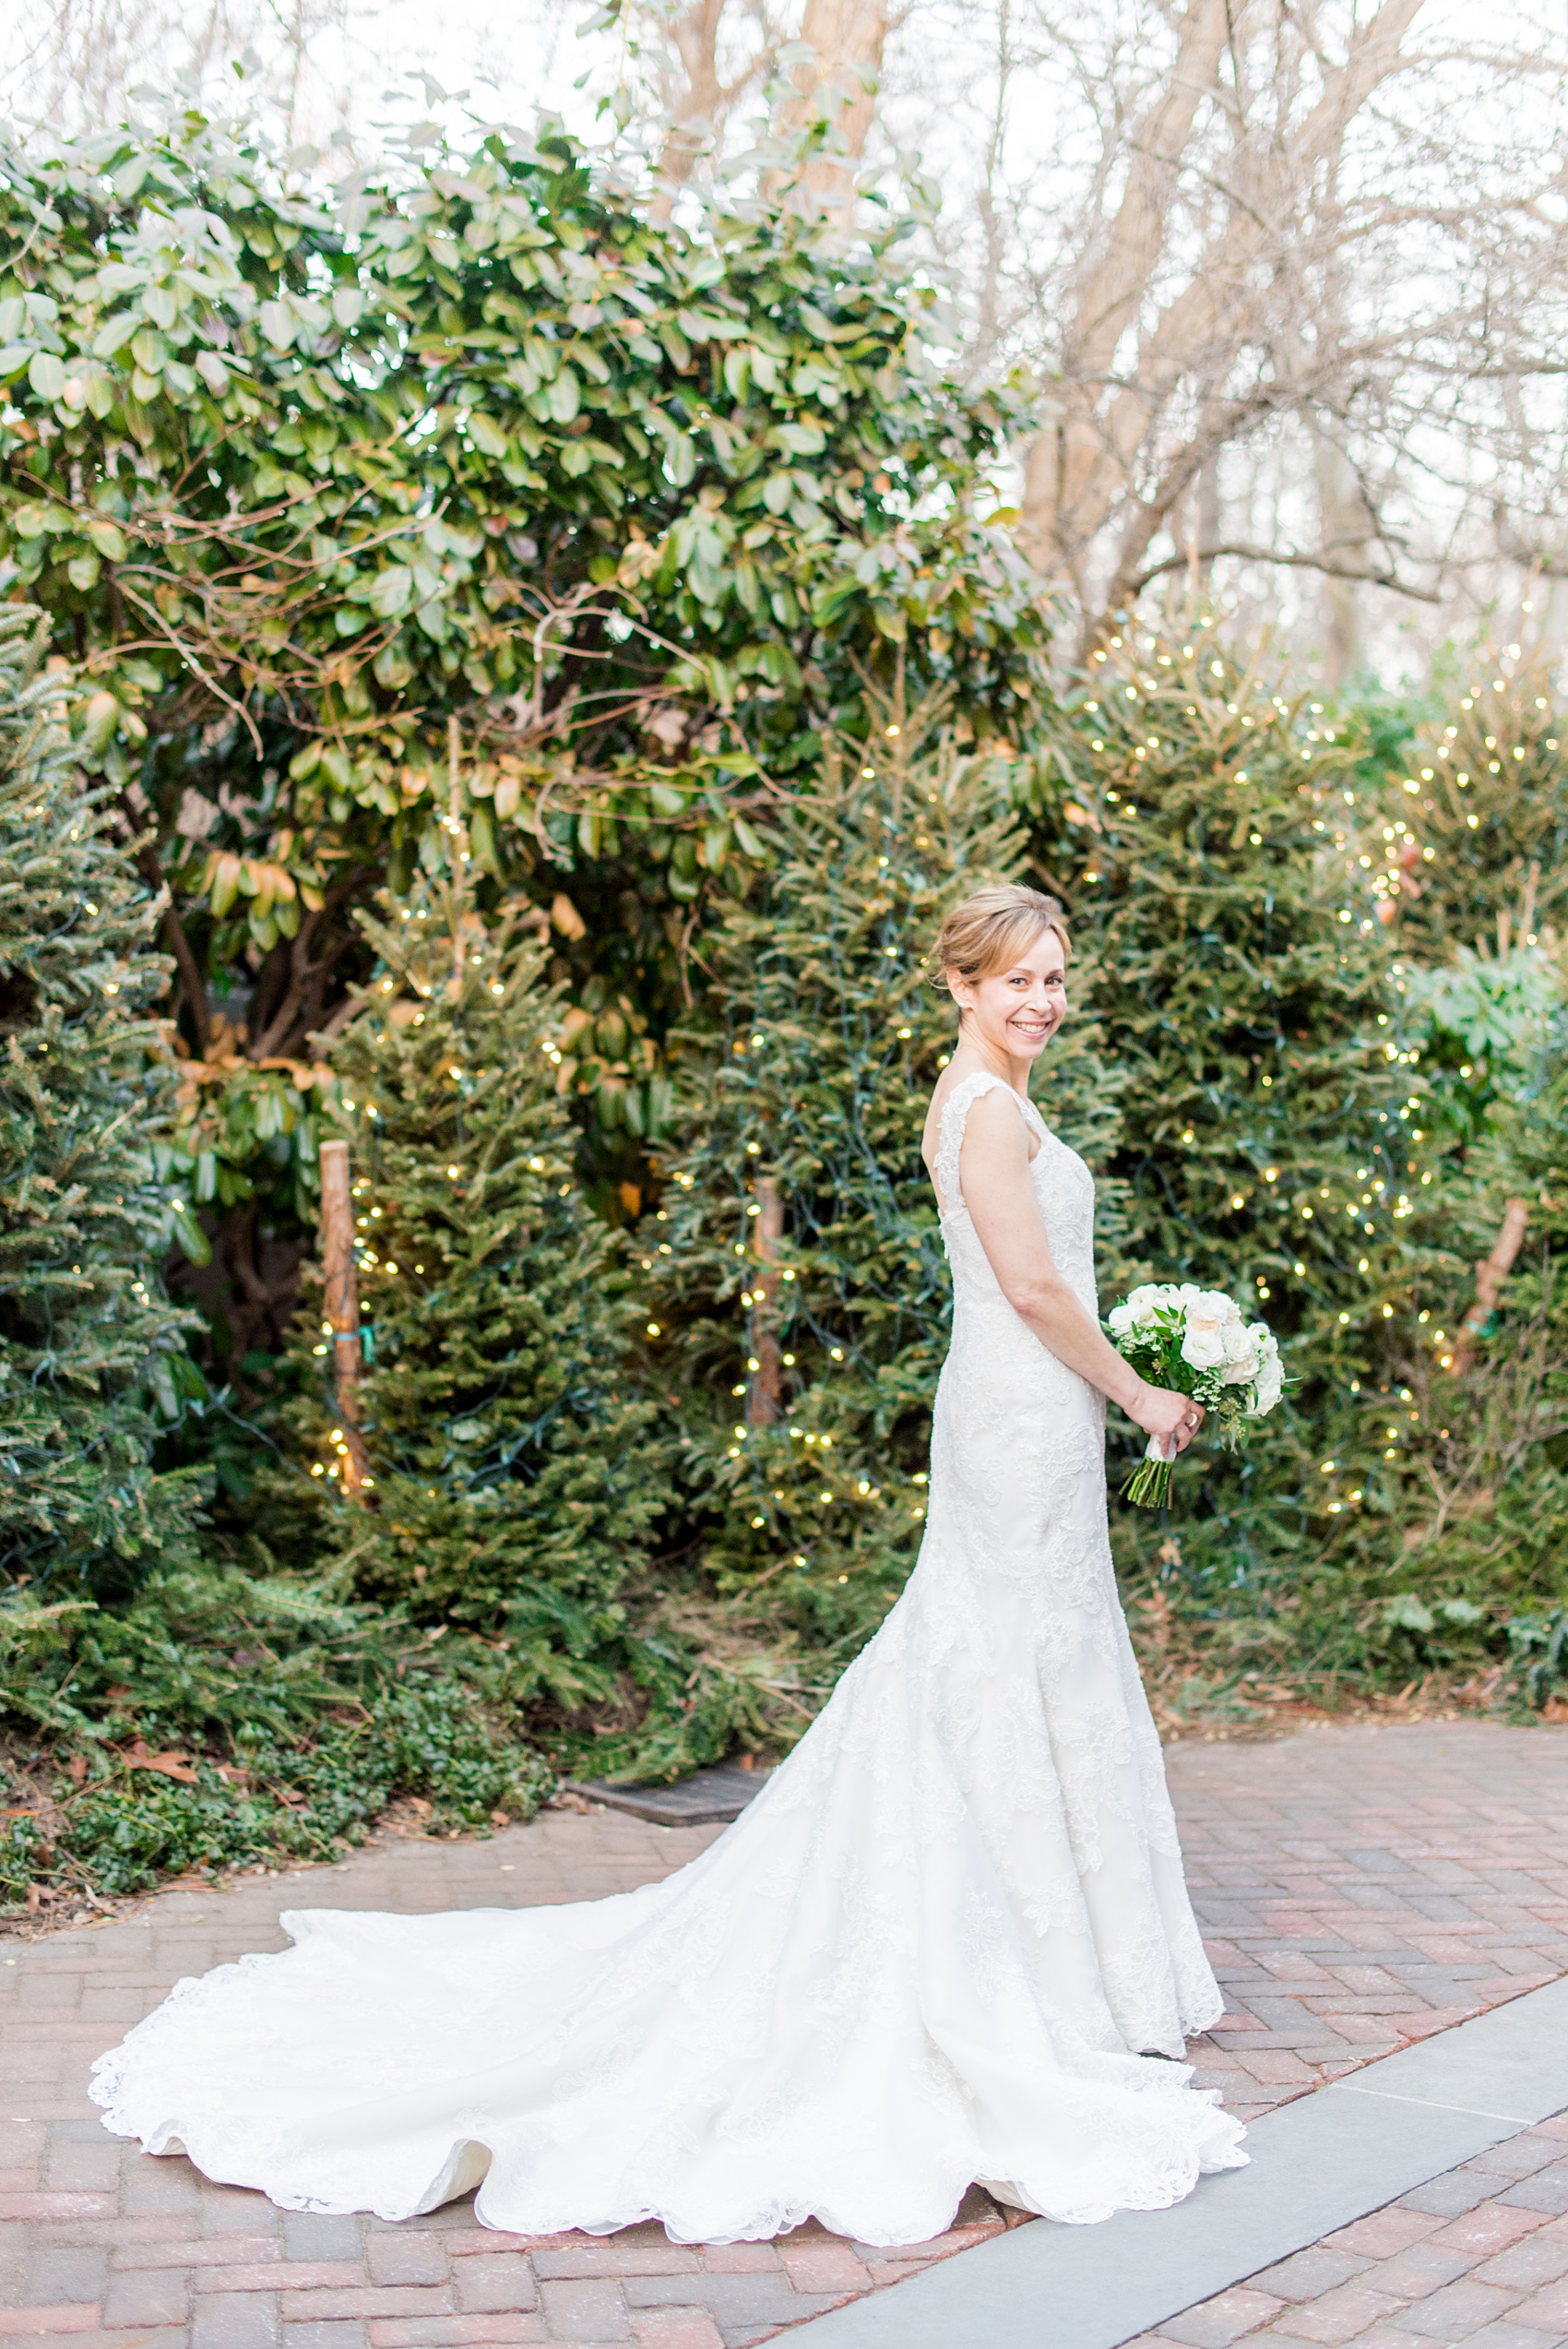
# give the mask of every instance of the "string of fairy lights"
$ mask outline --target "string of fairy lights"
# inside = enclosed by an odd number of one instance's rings
[[[923,1467],[903,1475],[884,1461],[873,1474],[861,1473],[854,1441],[818,1423],[840,1406],[832,1370],[851,1362],[863,1376],[858,1351],[829,1329],[820,1329],[799,1287],[812,1269],[763,1239],[761,1201],[750,1196],[768,1151],[756,1137],[739,1141],[734,1174],[740,1224],[739,1234],[719,1244],[738,1277],[731,1294],[737,1324],[734,1346],[746,1374],[731,1388],[735,1401],[746,1397],[761,1369],[762,1324],[783,1309],[777,1331],[768,1330],[785,1373],[799,1369],[798,1353],[786,1343],[793,1322],[803,1314],[820,1355],[780,1419],[756,1424],[737,1417],[719,1455],[749,1481],[756,1496],[745,1520],[750,1532],[778,1536],[784,1562],[808,1571],[814,1557],[810,1528],[832,1511],[884,1511],[911,1531],[925,1520],[930,1475]],[[903,918],[897,941],[891,941],[886,923],[907,881],[917,898],[940,888],[920,870],[921,853],[930,851],[932,825],[921,817],[918,792],[910,786],[910,819],[895,842],[889,819],[882,817],[885,846],[869,834],[863,845],[871,880],[858,908],[871,928],[849,950],[875,977],[879,997],[890,1006],[924,989],[923,964],[909,960],[909,940],[920,925]],[[766,1018],[758,1018],[731,1039],[729,1057],[739,1072],[766,1074],[777,1047],[790,1048]],[[914,1041],[913,1014],[888,1009],[887,1031],[897,1044]],[[691,1194],[700,1178],[688,1169],[675,1169],[668,1178],[676,1190]],[[665,1241],[642,1257],[642,1270],[652,1273],[673,1250]],[[857,771],[862,783],[876,781],[877,764],[868,753]],[[904,730],[895,721],[883,730],[891,745]],[[830,1579],[841,1584],[850,1580],[834,1562]],[[908,966],[884,972],[885,962]]]
[[[1229,781],[1243,790],[1299,767],[1319,768],[1326,755],[1346,753],[1346,733],[1319,702],[1290,702],[1218,654],[1205,614],[1177,652],[1155,636],[1115,635],[1092,653],[1099,674],[1080,709],[1093,721],[1088,743],[1095,755],[1120,762],[1101,787],[1104,836],[1113,845],[1121,827],[1136,828],[1146,812],[1138,798],[1149,774],[1191,737],[1194,721],[1208,729],[1202,740]],[[1394,1157],[1425,1142],[1420,1046],[1404,1043],[1389,1012],[1378,1013],[1379,1044],[1387,1075],[1408,1087],[1399,1099],[1371,1114],[1389,1131],[1384,1165],[1370,1163],[1308,1188],[1286,1186],[1277,1166],[1248,1167],[1240,1183],[1219,1175],[1229,1210],[1239,1214],[1265,1198],[1279,1217],[1278,1253],[1296,1280],[1310,1280],[1309,1241],[1337,1250],[1336,1228],[1367,1242],[1397,1242],[1398,1227],[1417,1213],[1434,1175],[1408,1156],[1401,1171]],[[1324,849],[1343,858],[1348,902],[1337,908],[1337,922],[1368,934],[1393,905],[1414,867],[1433,863],[1437,851],[1419,838],[1416,819],[1431,809],[1429,789],[1444,774],[1458,792],[1470,787],[1471,769],[1458,763],[1459,727],[1449,723],[1424,764],[1414,762],[1402,789],[1416,804],[1405,817],[1391,812],[1370,834],[1359,830],[1358,792],[1343,780],[1328,786],[1316,776],[1289,788],[1309,792],[1315,805],[1310,829]],[[765,1477],[774,1506],[786,1510],[814,1486],[814,1508],[881,1501],[884,1486],[865,1477],[837,1483],[830,1432],[786,1420],[775,1425],[735,1425],[725,1458],[768,1467],[768,1447],[783,1448],[798,1465],[797,1493]],[[759,1372],[755,1318],[768,1300],[764,1280],[794,1284],[800,1268],[771,1259],[754,1237],[735,1240],[733,1256],[744,1269],[734,1304],[742,1327],[739,1350],[750,1378]],[[371,1204],[360,1217],[359,1268],[370,1282],[407,1277],[395,1258],[379,1254],[374,1229],[384,1210]],[[1388,1271],[1372,1251],[1356,1258],[1359,1275],[1382,1294],[1367,1308],[1385,1321],[1417,1300],[1387,1290]],[[1240,805],[1231,847],[1264,847],[1270,818],[1262,801]],[[1486,770],[1496,777],[1525,757],[1525,746],[1493,732],[1485,735]],[[1426,1308],[1413,1315],[1438,1367],[1452,1365],[1453,1339]],[[732,1050],[742,1059],[767,1053],[770,1036],[763,1024],[737,1038]],[[1508,680],[1500,676],[1464,698],[1463,712],[1482,709],[1486,692],[1502,697]],[[641,1268],[651,1274],[673,1252],[670,1240],[651,1241]],[[538,1047],[554,1070],[564,1061],[560,1037],[550,1036]],[[1260,1075],[1265,1093],[1289,1088],[1289,1068]],[[646,1336],[656,1343],[667,1335],[664,1324],[651,1313],[642,1322]],[[1253,1277],[1260,1302],[1272,1299],[1274,1273]],[[1327,1502],[1331,1514],[1363,1497],[1356,1487]],[[1091,887],[1102,878],[1092,849],[1082,879]],[[688,1192],[698,1178],[677,1169],[666,1180]],[[460,1086],[472,1075],[455,1058],[447,1073]],[[428,1000],[433,986],[427,974],[414,978],[416,995]],[[909,1506],[912,1519],[923,1517],[925,1503],[911,1491]],[[482,936],[467,960],[469,970],[482,965]],[[315,1474],[338,1475],[339,1461],[317,1463]],[[1388,1430],[1393,1460],[1400,1438],[1398,1419]],[[377,1104],[366,1101],[362,1113],[373,1122],[380,1115]],[[331,1439],[340,1460],[347,1447],[339,1429]],[[1348,1330],[1356,1317],[1340,1308],[1336,1322]],[[1181,1138],[1184,1148],[1199,1147],[1191,1127]],[[861,779],[874,780],[876,768],[868,756]],[[825,1349],[832,1362],[844,1361],[842,1346]],[[505,996],[503,981],[489,982],[493,997]],[[754,1225],[760,1211],[753,1199],[745,1211]],[[655,1226],[669,1223],[669,1210],[659,1208]],[[792,1352],[779,1357],[788,1370],[797,1366]],[[753,1140],[745,1155],[756,1160],[762,1145]],[[1368,914],[1358,913],[1356,898],[1371,902]],[[381,992],[393,994],[396,982],[384,978]],[[763,1530],[766,1519],[754,1514],[753,1529]],[[731,1390],[738,1399],[748,1390],[744,1380]],[[1217,697],[1226,723],[1215,724]],[[404,922],[428,918],[422,908]]]
[[[400,908],[398,921],[413,926],[405,968],[373,984],[368,997],[394,1026],[424,1027],[428,1014],[422,1007],[435,999],[438,967],[446,965],[446,984],[458,989],[477,972],[493,1006],[504,1002],[508,992],[504,976],[481,977],[498,949],[486,932],[457,923],[451,931],[423,932],[417,926],[430,922],[428,908]],[[356,1271],[367,1287],[360,1330],[368,1365],[374,1360],[374,1285],[425,1279],[427,1269],[415,1249],[408,1250],[409,1263],[381,1253],[374,1226],[397,1220],[397,1203],[389,1209],[377,1202],[372,1179],[362,1175],[350,1186],[356,1208],[354,1242]],[[346,1432],[334,1408],[325,1440],[331,1457],[311,1462],[310,1475],[327,1482],[339,1480],[350,1452]],[[481,1066],[469,1067],[457,1048],[442,1046],[448,1055],[443,1073],[465,1098],[472,1098],[474,1087],[498,1072]],[[344,1092],[341,1108],[384,1127],[386,1122],[379,1103]],[[526,1160],[529,1169],[552,1182],[571,1170],[536,1154]],[[324,1319],[313,1356],[326,1358],[332,1352],[333,1324]],[[540,1043],[540,1051],[558,1067],[562,1059],[558,1040],[548,1033]],[[459,1160],[445,1163],[445,1181],[458,1185],[465,1172]],[[570,1180],[556,1184],[558,1197],[569,1195]],[[363,1489],[374,1489],[374,1479],[366,1475]],[[447,827],[461,840],[461,826]],[[461,865],[471,862],[464,852]]]
[[[1133,838],[1145,812],[1138,798],[1154,769],[1193,744],[1194,721],[1216,773],[1244,792],[1277,776],[1293,794],[1307,791],[1317,810],[1310,818],[1312,833],[1342,857],[1348,900],[1337,909],[1337,923],[1367,935],[1387,919],[1413,865],[1432,864],[1437,851],[1418,840],[1409,819],[1391,814],[1381,829],[1382,861],[1355,829],[1358,793],[1348,779],[1289,781],[1291,768],[1314,767],[1348,749],[1347,732],[1318,702],[1291,702],[1235,668],[1202,633],[1215,623],[1205,614],[1177,651],[1153,632],[1115,634],[1092,655],[1099,673],[1080,707],[1089,721],[1089,749],[1107,761],[1099,821],[1081,804],[1067,810],[1114,849],[1124,826]],[[1368,1163],[1327,1181],[1286,1187],[1278,1166],[1247,1164],[1241,1182],[1218,1169],[1222,1202],[1238,1214],[1267,1198],[1281,1219],[1277,1244],[1294,1278],[1311,1280],[1309,1242],[1339,1252],[1335,1222],[1364,1242],[1398,1242],[1398,1228],[1416,1214],[1434,1175],[1408,1153],[1426,1142],[1419,1047],[1397,1034],[1395,1015],[1377,1014],[1381,1064],[1405,1091],[1372,1115],[1388,1137],[1383,1167]],[[1356,1270],[1372,1292],[1360,1316],[1338,1308],[1336,1325],[1348,1331],[1357,1318],[1388,1322],[1408,1310],[1438,1369],[1452,1367],[1455,1340],[1371,1249],[1356,1257]],[[1238,805],[1229,846],[1264,847],[1271,822],[1262,799]],[[1400,1414],[1389,1406],[1384,1460],[1396,1461],[1404,1434],[1420,1424],[1408,1389],[1399,1391]],[[1324,1507],[1334,1516],[1364,1501],[1364,1485],[1329,1486]],[[1260,1074],[1259,1091],[1285,1099],[1290,1074],[1288,1065]],[[1430,764],[1402,778],[1404,790],[1420,803],[1436,770]],[[1103,858],[1091,848],[1083,877],[1090,886],[1101,883]],[[1489,739],[1496,774],[1516,746]],[[1274,1297],[1269,1274],[1260,1272],[1252,1282],[1262,1304]],[[1194,1127],[1180,1135],[1185,1150],[1201,1148]],[[1337,1478],[1343,1463],[1321,1462],[1320,1474]],[[1355,900],[1364,890],[1369,911],[1359,914]]]

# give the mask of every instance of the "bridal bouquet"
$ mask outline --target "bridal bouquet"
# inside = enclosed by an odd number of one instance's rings
[[[1228,1295],[1185,1283],[1140,1285],[1108,1315],[1112,1343],[1147,1382],[1191,1396],[1212,1414],[1225,1448],[1237,1450],[1245,1439],[1249,1423],[1268,1413],[1279,1401],[1284,1383],[1277,1341],[1265,1322],[1247,1323],[1240,1306]],[[1123,1487],[1124,1496],[1143,1508],[1158,1508],[1170,1500],[1174,1465],[1159,1437],[1150,1437],[1146,1455]]]

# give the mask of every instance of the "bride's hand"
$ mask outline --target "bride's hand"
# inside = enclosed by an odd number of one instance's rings
[[[1185,1449],[1204,1423],[1205,1409],[1188,1395],[1158,1388],[1140,1380],[1138,1393],[1128,1407],[1128,1415],[1148,1435],[1174,1440],[1172,1457]]]

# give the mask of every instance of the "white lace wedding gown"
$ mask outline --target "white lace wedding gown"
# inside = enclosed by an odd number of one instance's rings
[[[1160,1755],[1115,1592],[1107,1534],[1101,1398],[1039,1343],[1003,1297],[959,1198],[959,1151],[968,1105],[1000,1079],[979,1074],[955,1088],[941,1125],[938,1174],[956,1291],[953,1338],[936,1399],[926,1534],[906,1591],[811,1730],[736,1823],[691,1866],[635,1892],[576,1905],[408,1916],[305,1909],[283,1918],[296,1946],[186,1980],[99,2066],[93,2091],[110,2128],[295,2209],[410,2217],[480,2184],[480,2219],[517,2233],[610,2229],[658,2218],[680,2242],[766,2238],[815,2214],[827,2228],[877,2245],[918,2242],[942,2231],[974,2179],[1023,2207],[1068,2222],[1172,2203],[1206,2171],[1241,2164],[1240,2127],[1166,2060],[1222,2012],[1187,1900]],[[1030,1174],[1057,1265],[1091,1314],[1093,1182],[1084,1163],[1019,1103],[1039,1147]]]

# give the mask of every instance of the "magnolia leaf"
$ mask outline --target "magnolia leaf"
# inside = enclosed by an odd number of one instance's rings
[[[113,356],[140,330],[140,318],[135,311],[126,311],[111,317],[100,330],[93,342],[92,349],[97,356],[106,359]]]
[[[190,1209],[183,1202],[175,1202],[171,1210],[171,1222],[174,1236],[190,1262],[198,1267],[210,1262],[212,1250],[206,1234]],[[173,1386],[164,1365],[164,1376],[168,1380],[172,1406],[167,1414],[172,1418],[178,1416],[178,1403],[173,1398]]]
[[[66,381],[65,369],[60,358],[53,353],[37,350],[28,364],[28,380],[34,392],[42,399],[57,400],[64,392]]]
[[[257,322],[264,336],[273,348],[280,352],[287,350],[293,344],[296,329],[296,321],[288,305],[276,300],[262,302],[257,312]]]
[[[92,757],[101,757],[116,733],[121,714],[120,704],[113,693],[101,690],[90,696],[86,704],[78,743],[82,749]]]
[[[120,528],[107,517],[96,517],[87,521],[85,533],[100,554],[115,563],[123,562],[126,556],[126,543]]]
[[[504,458],[509,453],[510,444],[506,435],[487,414],[475,409],[469,415],[468,428],[470,438],[482,453],[496,459]]]
[[[413,572],[410,566],[396,564],[378,573],[367,600],[371,610],[382,618],[397,617],[408,608],[413,590]]]

